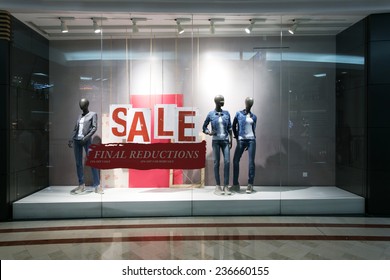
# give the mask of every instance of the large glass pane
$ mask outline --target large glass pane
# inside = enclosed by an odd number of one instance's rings
[[[51,185],[77,185],[76,168],[73,150],[68,148],[68,142],[71,138],[74,127],[81,112],[79,105],[80,98],[86,98],[90,101],[89,110],[97,113],[100,118],[102,115],[102,104],[101,100],[103,91],[101,87],[105,85],[100,78],[105,76],[102,72],[102,55],[101,51],[102,45],[99,34],[95,40],[59,41],[54,41],[50,42],[51,50],[50,70],[51,82],[54,85],[51,93],[50,104],[50,164],[51,168],[50,173],[50,179]],[[88,184],[91,184],[91,177],[88,169],[85,173]],[[101,123],[98,123],[98,129],[96,136],[101,135]]]
[[[298,31],[293,35],[283,31],[282,74],[283,72],[281,92],[282,98],[281,107],[282,117],[281,121],[282,131],[282,141],[286,154],[281,180],[283,185],[296,186],[333,186],[335,182],[335,82],[335,36],[324,36],[313,34],[301,36]]]
[[[282,80],[281,65],[282,43],[280,34],[281,26],[280,17],[275,17],[276,27],[269,35],[254,38],[254,43],[252,47],[253,56],[251,57],[253,76],[253,90],[252,95],[255,99],[254,112],[258,117],[258,121],[256,134],[257,140],[256,169],[256,176],[255,185],[260,186],[280,186],[283,173],[282,165],[286,158],[285,140],[281,135],[282,116],[281,97],[281,78]]]

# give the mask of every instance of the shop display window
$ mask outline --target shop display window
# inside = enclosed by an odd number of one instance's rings
[[[104,194],[99,193],[91,200],[101,216],[129,216],[205,215],[217,213],[207,211],[208,207],[219,207],[218,215],[235,214],[234,207],[245,208],[244,214],[262,214],[252,209],[275,190],[280,198],[282,191],[297,190],[313,187],[335,187],[336,68],[336,35],[290,35],[285,27],[288,18],[275,15],[274,30],[247,34],[207,33],[199,28],[200,15],[188,15],[189,21],[185,23],[186,33],[172,32],[166,35],[150,30],[135,34],[130,30],[117,36],[106,36],[104,22],[100,25],[102,30],[94,39],[50,40],[48,81],[34,80],[31,85],[39,92],[46,85],[50,85],[45,93],[49,101],[47,130],[49,134],[48,155],[49,189],[63,188],[73,201],[94,195],[93,176],[87,163],[84,167],[86,189],[77,195],[71,192],[78,184],[74,153],[68,146],[76,121],[81,113],[79,103],[82,98],[89,101],[89,110],[97,113],[97,130],[91,138],[91,145],[138,143],[148,145],[155,143],[200,143],[205,140],[206,148],[204,167],[195,169],[166,168],[147,170],[140,168],[108,168],[99,170],[101,186]],[[216,182],[212,135],[205,134],[202,128],[208,114],[216,108],[215,97],[221,95],[225,99],[222,109],[229,112],[231,125],[237,113],[245,109],[247,97],[252,99],[251,112],[257,117],[255,129],[254,174],[253,182],[248,182],[250,151],[245,148],[239,163],[239,190],[224,191],[222,182],[222,193],[216,193]],[[228,190],[233,186],[233,160],[238,140],[231,141]],[[221,152],[219,170],[222,181],[224,177],[224,158]],[[177,203],[178,213],[167,210],[172,203]],[[123,203],[122,199],[128,203],[114,213],[112,208]],[[134,112],[141,112],[142,119],[135,119]],[[18,100],[24,104],[22,91]],[[147,210],[152,204],[156,207],[153,211]],[[349,63],[358,65],[362,63],[358,60]],[[253,186],[252,192],[248,192],[248,184]],[[147,200],[150,206],[140,205]],[[147,138],[142,135],[144,128],[147,133]],[[188,113],[180,116],[181,109]]]

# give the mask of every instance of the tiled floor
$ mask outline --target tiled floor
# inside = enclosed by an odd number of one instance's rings
[[[253,217],[245,216],[243,217],[206,217],[105,219],[22,221],[0,223],[0,259],[18,260],[23,259],[57,260],[70,259],[104,259],[108,260],[129,259],[167,260],[176,259],[190,260],[195,259],[255,259],[280,260],[291,259],[302,260],[313,259],[354,260],[358,259],[373,260],[379,259],[390,260],[390,218],[344,217],[306,217],[278,216],[274,217],[260,216]]]

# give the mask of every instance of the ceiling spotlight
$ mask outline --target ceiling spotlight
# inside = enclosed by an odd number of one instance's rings
[[[145,21],[148,19],[146,18],[132,18],[130,19],[132,22],[132,31],[133,33],[137,33],[139,32],[139,28],[138,27],[137,22],[141,21]]]
[[[175,22],[176,20],[178,34],[183,34],[185,30],[184,29],[181,25],[180,21],[176,19]]]
[[[178,35],[179,34],[183,34],[185,30],[184,29],[181,25],[182,22],[188,22],[192,20],[189,18],[178,18],[176,19],[175,19],[177,26]]]
[[[293,33],[294,35],[298,27],[298,22],[294,19],[291,21],[293,22],[292,26],[288,29],[288,32],[293,35]]]
[[[64,33],[68,33],[68,27],[66,23],[72,20],[74,20],[74,17],[59,17],[58,19],[60,20],[61,24],[60,23],[61,32]]]
[[[61,32],[64,33],[68,33],[68,31],[69,31],[67,26],[64,20],[62,19],[60,19],[61,23]]]
[[[98,24],[96,19],[93,19],[93,28],[95,33],[100,33],[101,31],[101,29],[99,25]]]
[[[250,25],[245,28],[245,32],[248,34],[250,34],[252,31],[253,27],[255,23],[255,20],[253,19],[248,20],[250,21]]]
[[[210,33],[213,34],[215,33],[215,27],[214,22],[210,20]]]
[[[177,25],[178,25],[177,29],[178,27],[178,32],[179,34],[183,34],[185,32],[184,28],[181,26],[182,25],[178,23]]]
[[[134,33],[138,33],[139,31],[139,29],[137,25],[136,21],[132,21],[133,25],[132,26],[132,32]]]
[[[218,22],[223,22],[226,20],[223,18],[211,18],[209,19],[210,23],[210,33],[213,34],[215,33],[215,23]]]

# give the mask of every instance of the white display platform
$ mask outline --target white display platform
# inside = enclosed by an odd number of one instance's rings
[[[365,199],[336,187],[254,187],[255,192],[251,194],[245,194],[245,187],[241,187],[241,193],[234,193],[230,195],[214,195],[214,187],[195,188],[191,189],[169,188],[117,188],[105,189],[103,195],[97,194],[90,190],[78,195],[71,195],[69,191],[75,187],[69,186],[55,186],[49,187],[13,203],[13,218],[17,220],[38,219],[85,218],[167,216],[196,216],[233,215],[320,215],[365,214]]]

